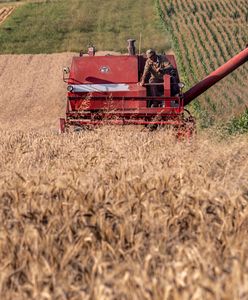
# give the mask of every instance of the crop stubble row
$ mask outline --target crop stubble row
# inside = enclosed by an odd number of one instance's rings
[[[193,84],[215,69],[244,48],[248,39],[247,32],[248,17],[246,9],[247,4],[239,1],[232,1],[230,4],[227,0],[217,1],[212,1],[200,0],[196,1],[190,0],[177,0],[176,2],[172,1],[160,1],[164,14],[164,19],[166,26],[171,28],[171,33],[177,40],[178,51],[182,53],[182,57],[181,66],[183,63],[183,76],[189,86]],[[206,110],[210,116],[223,118],[223,113],[227,116],[239,114],[247,103],[248,93],[247,78],[248,80],[248,70],[247,66],[243,66],[207,92],[204,96],[199,97],[199,110]]]

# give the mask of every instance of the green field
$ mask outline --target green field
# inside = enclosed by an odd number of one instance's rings
[[[21,1],[24,3],[18,6],[13,13],[0,27],[0,53],[50,53],[70,51],[78,51],[87,47],[89,43],[94,43],[98,50],[112,50],[126,52],[126,39],[131,37],[139,40],[141,34],[142,39],[141,46],[142,51],[153,46],[160,51],[168,50],[170,47],[170,41],[165,31],[161,26],[156,7],[155,1],[147,0],[139,0],[135,1],[129,0],[118,0],[114,1],[108,0],[103,1],[95,0],[88,1],[84,0],[72,0],[74,1],[62,0],[58,1],[29,2]]]
[[[233,1],[225,0],[184,0],[176,1],[158,0],[162,21],[172,37],[172,47],[176,54],[182,80],[186,83],[186,90],[202,79],[244,49],[248,41],[248,2],[244,0]],[[247,117],[246,108],[248,104],[248,87],[247,83],[248,73],[248,64],[246,63],[215,85],[191,104],[195,114],[201,121],[201,126],[206,127],[212,125],[218,121],[225,121],[230,119],[230,116],[238,116],[243,113],[239,122],[247,129]],[[235,128],[238,123],[234,120]]]

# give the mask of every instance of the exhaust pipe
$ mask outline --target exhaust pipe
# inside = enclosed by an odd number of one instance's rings
[[[131,57],[131,55],[135,55],[136,53],[135,44],[134,44],[136,40],[134,39],[129,39],[127,40],[128,44],[128,48],[127,46],[128,52],[128,53]]]
[[[229,60],[223,65],[218,68],[209,75],[186,92],[184,94],[184,105],[186,105],[199,96],[212,86],[232,72],[236,69],[243,64],[248,61],[248,48],[246,48],[238,54]]]

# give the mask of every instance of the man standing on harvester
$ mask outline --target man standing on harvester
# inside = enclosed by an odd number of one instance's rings
[[[158,83],[163,83],[163,76],[166,74],[170,74],[172,77],[172,95],[177,93],[177,91],[175,91],[176,85],[174,88],[174,84],[177,78],[173,77],[177,74],[176,73],[174,68],[165,56],[159,55],[156,54],[155,50],[151,49],[150,49],[146,51],[147,60],[145,65],[143,74],[141,78],[140,85],[145,85],[145,81],[146,81],[149,75],[150,75],[149,81],[150,87],[151,96],[160,96],[158,85],[153,85],[151,84]]]

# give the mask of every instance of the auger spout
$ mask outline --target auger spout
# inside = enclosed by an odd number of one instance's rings
[[[225,77],[236,69],[240,66],[247,62],[248,58],[248,44],[246,48],[247,49],[245,49],[235,56],[229,60],[224,64],[218,68],[209,75],[186,92],[184,94],[184,105],[186,105],[203,93],[219,81]]]

